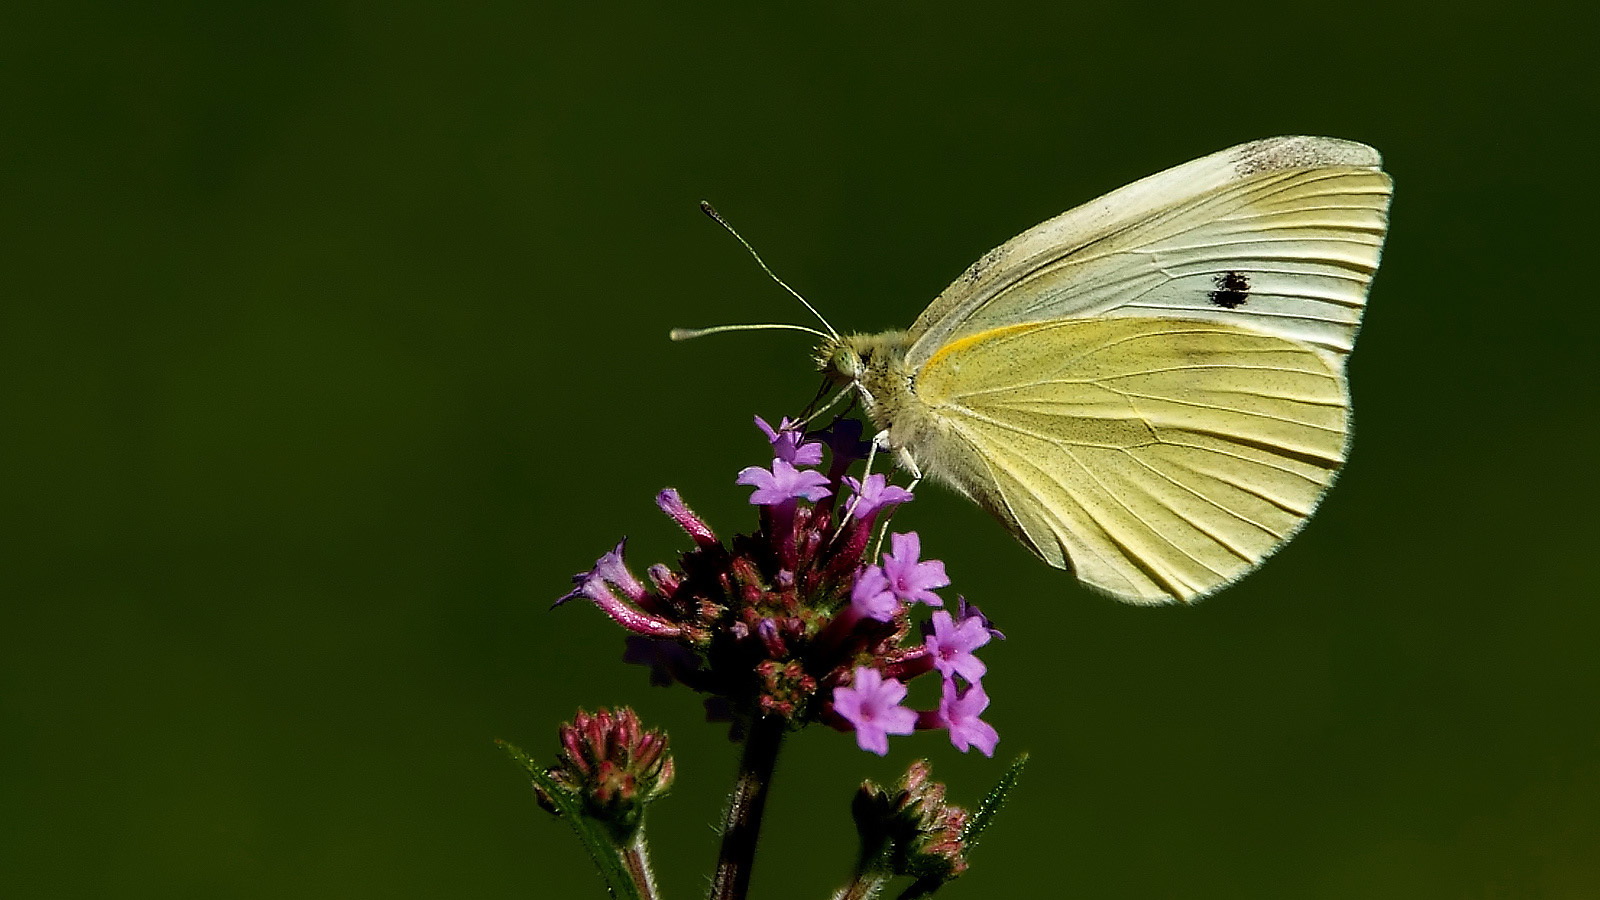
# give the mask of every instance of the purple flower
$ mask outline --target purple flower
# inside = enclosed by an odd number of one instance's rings
[[[756,505],[777,506],[794,499],[820,500],[831,495],[826,476],[814,470],[798,470],[790,463],[782,459],[774,459],[771,470],[752,466],[740,471],[735,483],[758,488],[750,497],[750,503]]]
[[[925,642],[935,666],[948,681],[959,675],[970,683],[977,683],[986,671],[986,665],[971,652],[988,643],[992,636],[980,618],[971,617],[956,621],[949,612],[941,610],[933,613]]]
[[[880,510],[913,500],[914,496],[910,491],[900,487],[888,485],[886,475],[879,473],[870,475],[863,482],[851,477],[846,477],[842,480],[848,485],[856,496],[848,507],[851,517],[865,520]]]
[[[892,679],[884,679],[877,670],[867,667],[856,667],[852,685],[834,689],[834,710],[854,726],[860,748],[884,757],[888,750],[888,734],[907,735],[914,731],[917,718],[915,711],[899,705],[908,692],[905,685]]]
[[[658,507],[671,518],[701,547],[710,547],[719,543],[715,535],[707,524],[687,506],[676,489],[668,488],[658,493],[656,500]]]
[[[627,569],[622,558],[623,544],[619,543],[615,549],[603,555],[592,570],[573,576],[574,589],[554,602],[556,607],[579,597],[588,599],[618,624],[633,633],[662,638],[675,637],[683,633],[683,627],[661,617],[642,610],[618,597],[612,588],[620,588],[633,599],[644,599],[644,588]]]
[[[975,604],[971,604],[962,596],[958,595],[957,612],[955,618],[959,620],[975,619],[980,622],[986,631],[995,638],[1005,640],[1006,636],[992,625],[991,620],[981,612]]]
[[[603,555],[597,560],[594,570],[587,576],[600,579],[619,589],[631,602],[638,603],[645,598],[646,588],[627,567],[623,557],[626,538],[611,551]]]
[[[822,458],[822,444],[815,442],[804,442],[804,433],[797,428],[798,424],[784,416],[776,430],[759,416],[755,416],[755,423],[766,435],[771,445],[775,458],[783,460],[793,465],[820,465]]]
[[[892,552],[883,556],[883,568],[889,582],[890,590],[901,600],[907,602],[923,602],[936,607],[944,605],[942,599],[931,591],[936,588],[946,587],[950,584],[943,562],[935,560],[920,561],[920,539],[915,532],[902,534],[896,533],[891,535]]]
[[[889,589],[889,582],[882,569],[876,566],[869,566],[859,573],[852,587],[851,606],[855,614],[862,618],[870,618],[882,622],[890,622],[901,609],[901,603]]]
[[[948,728],[952,743],[958,750],[965,752],[971,747],[975,747],[986,756],[992,756],[999,737],[997,731],[978,717],[991,703],[981,685],[974,683],[963,692],[958,692],[953,682],[945,681],[943,688],[943,695],[937,715],[940,726]]]
[[[881,557],[868,547],[892,508],[915,498],[906,488],[890,484],[892,473],[862,474],[860,457],[868,450],[858,422],[836,418],[826,430],[809,434],[788,418],[774,425],[755,419],[772,447],[770,467],[745,467],[736,478],[759,513],[757,529],[725,541],[669,487],[655,496],[658,505],[693,541],[674,566],[658,564],[632,572],[621,542],[573,579],[572,589],[557,605],[579,598],[589,601],[629,632],[626,661],[648,666],[653,684],[679,683],[711,696],[707,709],[736,724],[776,715],[795,728],[820,721],[855,734],[861,748],[885,756],[891,735],[931,729],[948,730],[956,746],[991,753],[998,736],[980,717],[989,700],[978,685],[987,670],[976,654],[1000,634],[965,598],[946,606],[938,591],[951,585],[943,562],[924,558],[917,533],[895,533]],[[944,702],[907,703],[909,684],[938,670]],[[939,608],[914,632],[910,622],[916,602]],[[832,450],[825,468],[821,440]]]

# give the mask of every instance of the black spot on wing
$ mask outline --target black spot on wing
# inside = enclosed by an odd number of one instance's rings
[[[1208,293],[1208,299],[1216,306],[1228,309],[1234,309],[1246,303],[1249,297],[1250,281],[1244,273],[1230,271],[1218,275],[1213,279],[1216,289]]]

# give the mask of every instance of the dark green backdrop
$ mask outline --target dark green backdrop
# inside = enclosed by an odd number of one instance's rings
[[[649,501],[673,484],[725,531],[752,521],[733,473],[763,455],[748,417],[796,411],[815,389],[803,338],[776,333],[669,345],[669,326],[804,318],[694,207],[708,196],[841,326],[900,327],[978,254],[1033,223],[1129,180],[1243,140],[1283,133],[1333,134],[1379,146],[1397,183],[1391,237],[1352,370],[1357,432],[1353,462],[1309,528],[1260,572],[1196,609],[1123,608],[1033,561],[975,509],[931,489],[902,518],[1012,637],[988,655],[1001,754],[1033,753],[1026,784],[950,897],[1600,897],[1600,824],[1595,495],[1593,19],[1577,4],[1029,3],[347,4],[10,4],[0,15],[0,236],[0,515],[0,893],[21,898],[602,897],[570,834],[534,807],[525,781],[490,742],[503,736],[548,759],[555,725],[578,706],[629,702],[673,735],[682,777],[651,821],[667,896],[698,896],[734,752],[683,689],[656,690],[619,661],[619,633],[590,608],[546,609],[570,576],[625,533],[640,564],[669,556],[681,542]],[[836,732],[807,731],[782,760],[757,898],[823,898],[849,868],[848,792],[927,754],[959,799],[973,800],[1003,766],[919,735],[879,761]]]

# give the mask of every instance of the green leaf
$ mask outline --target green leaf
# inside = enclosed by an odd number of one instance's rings
[[[976,845],[981,835],[991,824],[996,814],[1006,801],[1016,785],[1029,757],[1025,753],[1018,756],[1008,768],[999,781],[988,793],[982,801],[964,829],[962,837],[969,855]]]
[[[591,857],[611,896],[620,900],[641,900],[641,896],[622,855],[622,850],[613,841],[607,829],[586,814],[580,797],[548,776],[543,768],[521,749],[505,741],[497,740],[497,744],[516,762],[522,766],[537,787],[546,794],[561,813],[560,817],[571,827]]]

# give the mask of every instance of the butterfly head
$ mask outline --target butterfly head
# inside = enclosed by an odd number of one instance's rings
[[[816,349],[815,358],[819,368],[831,383],[842,386],[861,383],[876,373],[880,373],[903,361],[907,343],[905,331],[897,331],[874,334],[853,334],[830,337],[823,340]]]
[[[862,369],[861,353],[850,344],[851,335],[825,338],[814,351],[814,358],[818,367],[830,384],[841,385],[852,383],[858,379]]]

